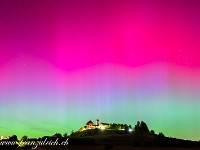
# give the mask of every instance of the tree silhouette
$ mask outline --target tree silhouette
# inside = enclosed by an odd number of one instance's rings
[[[52,137],[61,138],[62,138],[62,135],[59,133],[54,134]]]
[[[127,126],[130,128],[128,129],[132,129],[132,126],[131,125]]]
[[[146,123],[142,121],[141,120],[140,129],[141,127],[141,132],[148,133],[149,133],[149,130]]]
[[[158,135],[159,137],[164,138],[165,137],[163,133],[161,131]]]
[[[67,138],[68,136],[67,132],[66,131],[63,135],[64,138]]]
[[[143,134],[149,133],[149,130],[146,123],[142,121],[140,123],[139,120],[135,126],[135,132],[136,134],[145,133]]]
[[[18,141],[18,139],[16,135],[12,135],[9,139],[11,141]]]
[[[140,127],[140,124],[142,124],[138,121],[136,126],[139,127]]]
[[[125,133],[128,134],[129,132],[129,126],[127,124],[125,127]]]
[[[154,130],[151,130],[150,133],[151,135],[155,135],[155,134]]]
[[[24,135],[21,139],[21,141],[28,141],[28,136]]]
[[[140,123],[139,120],[135,126],[135,132],[136,134],[140,133],[141,129],[140,128]]]
[[[73,136],[74,135],[74,131],[72,129],[70,136]]]

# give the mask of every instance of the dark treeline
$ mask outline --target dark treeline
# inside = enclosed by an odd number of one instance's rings
[[[45,136],[35,139],[24,136],[19,140],[16,135],[11,136],[9,139],[4,139],[1,141],[44,141],[46,138],[49,142],[51,140],[53,141],[58,140],[59,143],[68,139],[68,144],[71,145],[105,145],[105,149],[107,147],[113,148],[116,145],[127,145],[135,147],[175,147],[179,148],[183,147],[192,148],[196,147],[200,148],[200,141],[195,141],[185,140],[168,137],[167,137],[162,133],[156,134],[153,130],[149,130],[149,129],[146,123],[142,121],[138,121],[136,125],[133,128],[131,125],[123,124],[116,124],[114,123],[109,125],[108,129],[102,130],[97,128],[83,131],[78,131],[74,132],[72,131],[69,135],[66,133],[63,134],[57,133],[51,136]],[[10,146],[3,144],[5,145],[0,145],[0,149],[4,149],[2,148],[9,149],[15,149],[19,146],[17,144]],[[31,148],[30,146],[28,147],[26,146],[21,148],[26,149]]]
[[[110,125],[107,130],[96,129],[90,130],[81,131],[73,132],[70,136],[69,143],[77,145],[80,144],[82,145],[86,144],[91,145],[95,145],[102,144],[109,145],[112,147],[115,145],[129,145],[135,147],[170,147],[185,148],[183,147],[191,148],[200,147],[200,141],[195,141],[179,139],[174,138],[170,137],[167,137],[161,132],[157,134],[153,130],[149,130],[148,126],[147,125],[144,121],[138,121],[136,125],[132,128],[131,125],[123,124],[110,124]],[[90,138],[93,136],[95,138]],[[98,136],[102,135],[102,137]],[[119,130],[122,129],[124,130]],[[130,131],[131,128],[132,130]]]

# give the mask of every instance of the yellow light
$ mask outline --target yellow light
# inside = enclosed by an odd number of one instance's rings
[[[100,128],[100,129],[104,130],[105,128],[105,127],[101,125]]]

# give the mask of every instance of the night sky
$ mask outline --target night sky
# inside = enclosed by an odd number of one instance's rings
[[[5,136],[15,134],[19,136],[27,135],[31,137],[37,137],[45,135],[52,135],[57,132],[70,134],[71,130],[76,131],[88,121],[98,119],[103,122],[112,123],[125,123],[135,125],[137,121],[145,121],[149,127],[157,132],[163,132],[165,135],[184,139],[199,140],[200,136],[200,18],[200,0],[195,0],[0,0],[0,119],[0,134]]]

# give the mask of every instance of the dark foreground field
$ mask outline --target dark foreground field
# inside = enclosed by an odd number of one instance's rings
[[[195,141],[179,139],[174,138],[170,137],[166,137],[162,134],[156,134],[147,132],[147,133],[142,132],[140,133],[131,133],[123,131],[115,130],[109,130],[103,131],[95,129],[94,130],[90,130],[79,132],[74,133],[73,135],[68,137],[64,137],[60,136],[59,138],[55,136],[45,136],[38,140],[43,141],[56,141],[56,144],[47,144],[39,145],[36,149],[34,146],[32,148],[31,145],[21,148],[17,148],[18,145],[8,147],[4,145],[3,149],[9,149],[9,150],[13,149],[24,150],[30,150],[34,149],[39,150],[144,150],[142,149],[151,150],[155,150],[153,149],[160,150],[181,150],[196,149],[196,150],[200,149],[200,141]],[[32,138],[27,141],[31,142]],[[61,143],[65,142],[65,146]],[[2,146],[0,146],[0,150],[2,150]],[[58,146],[53,146],[53,145],[57,145]]]
[[[122,145],[116,145],[114,146],[104,145],[92,146],[88,145],[70,145],[66,146],[48,146],[38,147],[34,149],[37,150],[199,150],[199,148],[179,148],[167,147],[169,148],[155,147],[151,148],[147,147],[137,147]],[[17,148],[6,147],[2,148],[4,149],[1,148],[1,150],[14,150]],[[33,148],[29,147],[30,148],[26,147],[27,148],[18,148],[16,149],[19,150],[33,150]]]
[[[60,147],[56,146],[58,147],[48,147],[38,148],[35,150],[192,150],[196,148],[138,148],[127,146],[115,146],[108,148],[110,147],[102,146],[70,146]],[[195,149],[198,150],[200,149]]]

